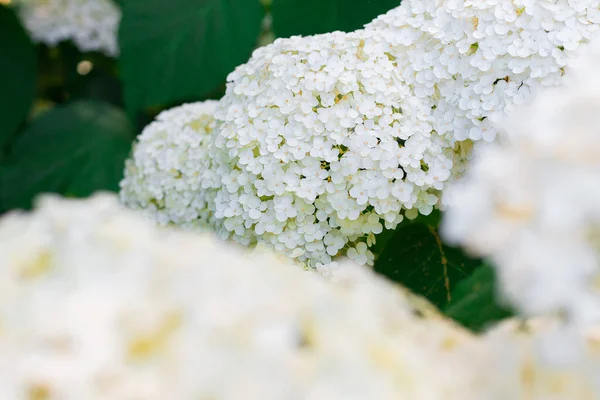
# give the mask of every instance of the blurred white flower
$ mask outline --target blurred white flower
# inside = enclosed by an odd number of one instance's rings
[[[97,51],[105,53],[110,56],[116,56],[119,52],[117,41],[118,26],[121,18],[121,11],[113,0],[13,0],[13,4],[17,6],[22,21],[34,41],[44,43],[51,46],[66,40],[72,40],[81,51]]]
[[[507,134],[507,141],[479,149],[465,179],[447,191],[450,207],[443,227],[447,239],[464,245],[478,255],[491,257],[497,266],[505,295],[526,314],[563,313],[571,326],[585,326],[600,323],[600,78],[596,70],[600,60],[600,40],[588,47],[583,56],[573,64],[571,73],[565,79],[565,86],[546,91],[504,124]]]
[[[226,400],[334,399],[489,400],[521,399],[544,400],[598,399],[598,335],[587,331],[583,356],[572,358],[568,341],[552,348],[553,360],[540,351],[549,336],[561,333],[552,321],[528,322],[526,331],[518,321],[507,321],[478,339],[447,321],[427,301],[389,283],[366,269],[346,261],[321,271],[331,278],[329,282],[265,252],[265,244],[251,254],[207,236],[156,228],[151,222],[119,205],[115,196],[103,194],[84,200],[66,200],[48,196],[39,201],[35,211],[27,214],[12,213],[0,218],[0,393],[7,399],[99,400],[216,398]]]
[[[462,399],[470,378],[464,369],[454,367],[467,357],[473,337],[439,316],[432,306],[355,265],[347,264],[332,283],[259,251],[250,255],[210,237],[159,229],[141,216],[123,208],[112,195],[97,195],[87,200],[65,200],[44,196],[33,213],[5,215],[0,221],[0,392],[5,399],[101,400],[152,399],[317,399]]]
[[[476,344],[479,348],[478,357],[471,360],[469,364],[477,383],[469,393],[469,399],[503,400],[510,399],[553,400],[594,400],[600,398],[600,359],[598,351],[600,347],[600,336],[592,331],[567,333],[556,318],[540,318],[527,321],[514,319],[503,321],[486,333]]]

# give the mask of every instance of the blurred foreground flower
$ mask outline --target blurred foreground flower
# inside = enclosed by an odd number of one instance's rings
[[[117,33],[122,12],[113,0],[15,0],[11,3],[18,7],[22,22],[34,40],[52,46],[62,41],[72,40],[81,51],[97,51],[105,53],[110,56],[118,56]]]
[[[479,149],[465,179],[447,192],[450,208],[444,223],[444,230],[448,240],[465,245],[479,256],[490,256],[497,267],[505,295],[527,315],[559,313],[564,315],[571,326],[585,326],[600,323],[600,193],[600,79],[597,68],[600,62],[600,39],[591,45],[573,67],[564,87],[547,91],[505,124],[508,135],[506,142]]]
[[[597,326],[593,329],[573,331],[566,335],[561,321],[553,318],[538,318],[527,321],[512,319],[501,322],[476,342],[478,357],[464,362],[473,373],[473,385],[465,398],[471,400],[576,400],[596,400],[600,398],[600,337]]]
[[[334,284],[325,282],[321,277],[264,254],[247,255],[237,248],[207,237],[157,229],[145,219],[121,207],[113,196],[99,195],[83,202],[44,197],[33,214],[8,214],[0,222],[0,391],[5,399],[180,399],[360,399],[437,398],[440,393],[459,394],[466,384],[460,370],[455,372],[451,364],[473,337],[443,319],[427,304],[359,267],[348,266]]]
[[[345,266],[333,283],[263,253],[249,254],[207,236],[158,229],[140,216],[122,208],[113,195],[99,195],[87,200],[65,200],[45,196],[32,214],[10,214],[0,219],[0,392],[4,398],[14,400],[48,399],[57,400],[199,399],[248,400],[312,399],[317,400],[409,399],[414,400],[598,399],[589,374],[598,364],[587,364],[578,359],[566,366],[552,366],[537,356],[538,335],[521,331],[519,323],[499,328],[479,339],[445,320],[425,301],[355,265]],[[590,357],[599,352],[592,346],[586,350]]]

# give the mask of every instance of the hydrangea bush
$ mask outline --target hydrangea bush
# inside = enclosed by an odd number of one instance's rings
[[[182,201],[168,205],[163,201],[176,186],[185,187],[190,172],[176,170],[168,176],[143,170],[156,156],[153,145],[137,147],[133,157],[139,168],[129,168],[122,184],[122,201],[136,208],[148,208],[149,214],[161,223],[192,227],[209,225],[222,236],[246,245],[262,242],[313,268],[330,264],[336,256],[346,255],[359,263],[373,265],[374,257],[370,248],[384,228],[394,229],[405,215],[412,219],[419,213],[427,215],[440,203],[440,193],[449,180],[463,171],[472,141],[493,141],[497,134],[492,122],[525,103],[543,87],[559,85],[577,49],[587,42],[600,25],[600,1],[589,1],[572,5],[568,2],[480,3],[404,1],[401,5],[356,32],[281,39],[255,51],[249,62],[237,68],[228,78],[227,92],[214,111],[213,139],[204,141],[206,147],[190,150],[184,142],[179,150],[180,157],[205,160],[196,164],[197,177]],[[147,178],[158,196],[148,200],[142,187],[140,196],[128,182]],[[181,131],[165,128],[166,133],[177,136]],[[165,219],[165,214],[176,214],[177,218]],[[151,140],[144,133],[142,143]],[[198,105],[203,116],[207,109]]]

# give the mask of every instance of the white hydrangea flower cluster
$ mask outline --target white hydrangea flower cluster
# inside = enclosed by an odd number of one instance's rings
[[[199,194],[201,173],[208,158],[215,124],[213,116],[217,101],[207,101],[202,103],[186,104],[160,113],[153,122],[146,127],[135,143],[131,158],[126,161],[125,177],[121,183],[121,197],[129,207],[142,210],[161,225],[174,224],[193,230],[204,230],[211,219],[204,197]]]
[[[541,88],[559,85],[570,63],[581,46],[589,41],[600,25],[600,0],[403,0],[401,5],[367,25],[365,29],[379,32],[390,46],[388,51],[396,57],[396,63],[406,83],[413,88],[413,94],[430,107],[432,130],[437,135],[454,138],[459,141],[472,140],[493,141],[498,133],[491,120],[513,111],[530,100]]]
[[[52,46],[62,41],[72,40],[81,51],[98,51],[103,52],[110,56],[116,56],[119,52],[117,41],[118,26],[121,18],[121,11],[113,0],[12,0],[19,9],[19,13],[22,21],[34,41],[41,42]]]
[[[358,266],[345,268],[346,276],[334,284],[267,255],[240,253],[240,249],[208,237],[157,229],[148,220],[120,206],[112,195],[98,195],[88,200],[65,200],[46,196],[31,214],[10,214],[0,219],[0,392],[5,399],[101,400],[152,399],[274,399],[462,399],[471,378],[455,365],[467,358],[474,337],[413,300],[400,289]]]
[[[239,67],[230,75],[227,93],[219,103],[215,115],[218,121],[210,167],[203,170],[202,185],[214,198],[207,202],[219,224],[216,228],[219,234],[245,244],[262,241],[300,261],[316,266],[330,263],[335,256],[347,255],[362,264],[371,264],[374,256],[367,248],[384,227],[393,228],[403,219],[402,209],[410,209],[428,214],[438,201],[435,192],[449,176],[453,156],[451,146],[432,136],[424,141],[431,129],[427,107],[411,95],[378,33],[358,31],[350,34],[338,32],[305,38],[297,37],[277,41],[272,45],[258,49],[248,63]]]
[[[282,39],[255,51],[250,61],[230,74],[227,92],[215,110],[214,140],[207,151],[211,160],[198,165],[201,185],[194,209],[172,210],[176,215],[210,215],[210,224],[220,235],[244,244],[267,243],[280,252],[317,269],[344,254],[362,264],[373,264],[373,256],[369,248],[384,227],[392,229],[404,218],[429,213],[439,204],[439,195],[449,180],[463,172],[473,141],[493,141],[497,134],[491,120],[529,101],[541,87],[559,85],[572,57],[600,25],[600,0],[437,1],[405,0],[399,7],[373,21],[366,29],[347,34],[338,32],[313,37]],[[126,204],[137,204],[135,189],[123,195]],[[169,220],[174,223],[189,226],[207,224]],[[134,158],[154,157],[139,151]],[[155,218],[165,224],[163,212]]]
[[[600,175],[600,77],[596,71],[600,61],[600,39],[597,40],[574,66],[565,86],[544,92],[535,102],[503,125],[508,133],[507,142],[480,149],[465,179],[447,192],[450,207],[443,227],[447,239],[464,245],[479,255],[491,257],[497,267],[505,295],[526,314],[560,313],[566,316],[571,327],[600,323]]]

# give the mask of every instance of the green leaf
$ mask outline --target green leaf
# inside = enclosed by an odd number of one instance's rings
[[[288,37],[294,35],[309,35],[330,32],[338,30],[348,32],[360,29],[379,15],[399,6],[401,0],[273,0],[272,8],[273,24],[273,31],[277,37]]]
[[[46,112],[32,122],[28,128],[17,138],[6,159],[0,167],[0,202],[4,209],[21,208],[30,208],[33,197],[44,192],[53,192],[74,197],[85,197],[99,190],[117,191],[123,173],[125,160],[129,153],[134,134],[122,110],[101,102],[93,101],[80,101],[58,107]]]
[[[123,3],[123,18],[120,26],[119,41],[121,51],[120,66],[125,88],[125,100],[129,110],[135,111],[148,107],[166,105],[190,99],[200,99],[214,89],[223,84],[226,77],[235,67],[247,61],[257,41],[264,12],[258,0],[128,0]]]
[[[460,249],[443,244],[438,234],[437,227],[439,220],[439,213],[426,217],[420,217],[413,221],[403,221],[388,240],[376,261],[374,267],[375,271],[427,298],[434,304],[441,308],[452,302],[452,291],[458,282],[470,275],[475,268],[479,265],[480,261],[469,258]]]
[[[411,220],[406,217],[400,225],[404,227],[413,224],[427,224],[437,229],[441,220],[441,215],[439,210],[433,210],[432,213],[426,216],[419,214],[418,218]],[[377,235],[375,244],[369,249],[374,253],[376,260],[382,254],[388,243],[392,239],[396,232],[396,229],[384,229],[383,232]]]
[[[17,17],[12,9],[0,5],[0,150],[4,147],[7,141],[12,137],[27,115],[31,107],[35,93],[36,73],[36,60],[35,49],[28,36],[21,26]]]
[[[480,331],[496,321],[512,316],[512,311],[499,300],[497,293],[495,273],[494,269],[484,263],[476,269],[473,274],[457,284],[452,293],[453,300],[444,310],[445,314],[469,328],[475,331]]]

